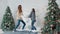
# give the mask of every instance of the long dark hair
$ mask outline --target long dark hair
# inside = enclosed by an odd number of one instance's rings
[[[32,11],[35,12],[35,10],[36,9],[32,8]]]
[[[19,13],[22,13],[22,6],[20,4],[18,7]]]

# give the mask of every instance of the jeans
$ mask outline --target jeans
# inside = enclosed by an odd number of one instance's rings
[[[31,25],[32,25],[31,31],[32,30],[36,30],[36,27],[34,25],[35,21],[32,21]]]
[[[21,21],[23,24],[24,24],[22,28],[23,30],[25,26],[26,25],[24,21],[22,20],[18,20],[18,23],[16,27],[15,26],[15,31],[17,29],[20,24]]]

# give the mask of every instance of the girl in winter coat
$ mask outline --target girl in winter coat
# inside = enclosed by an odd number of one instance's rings
[[[31,18],[32,22],[31,24],[32,28],[30,29],[35,30],[36,30],[36,26],[35,28],[34,24],[36,21],[35,10],[33,7],[31,14],[30,13],[29,18]]]
[[[15,31],[17,29],[20,24],[21,21],[23,24],[22,30],[23,28],[24,30],[25,25],[26,25],[22,18],[23,13],[22,12],[22,6],[20,5],[18,6],[17,17],[18,23],[15,28]]]

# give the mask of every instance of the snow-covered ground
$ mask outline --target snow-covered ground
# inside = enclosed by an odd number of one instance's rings
[[[4,33],[1,28],[0,30],[0,34]]]
[[[33,33],[33,34],[36,34],[37,31],[37,34],[42,34],[39,31],[32,30],[32,31],[31,30],[19,30],[19,29],[17,29],[18,30],[18,32],[14,32],[12,31],[12,32],[3,32],[2,29],[0,29],[0,34],[16,34],[17,33],[17,34],[23,33],[24,34],[24,33],[28,34],[29,33],[29,34],[32,34]],[[23,32],[25,32],[23,33]]]

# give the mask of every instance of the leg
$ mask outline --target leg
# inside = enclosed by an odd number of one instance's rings
[[[32,28],[30,29],[35,30],[37,29],[35,27],[34,24],[36,22],[32,21]]]
[[[20,24],[20,20],[18,20],[18,23],[16,27],[15,26],[15,31],[17,29]]]
[[[32,26],[31,30],[36,30],[35,26]]]
[[[23,25],[22,29],[24,29],[25,25],[26,25],[24,21],[22,20],[20,21],[24,24]]]

